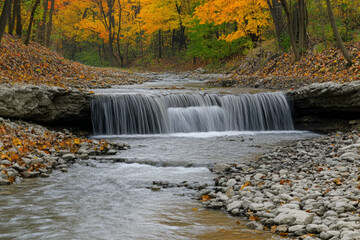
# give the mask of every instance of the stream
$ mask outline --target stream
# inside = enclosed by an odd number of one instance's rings
[[[197,192],[192,189],[177,186],[185,181],[190,185],[212,184],[216,175],[208,169],[216,163],[239,163],[253,160],[262,153],[269,150],[274,146],[296,140],[314,137],[314,133],[291,130],[264,130],[258,131],[248,130],[246,126],[230,126],[219,131],[213,123],[223,118],[226,123],[226,113],[221,113],[221,118],[214,117],[209,124],[209,130],[201,128],[198,132],[193,126],[179,129],[171,127],[171,121],[168,128],[151,127],[153,120],[148,114],[145,118],[152,121],[142,134],[142,128],[131,126],[124,130],[114,127],[103,129],[92,137],[107,139],[114,142],[127,142],[132,148],[114,155],[78,161],[65,173],[56,171],[47,179],[26,179],[21,184],[0,188],[0,239],[149,239],[274,239],[280,239],[267,232],[251,230],[245,227],[246,222],[244,218],[235,218],[223,212],[204,209],[196,198]],[[205,87],[204,81],[180,77],[174,74],[146,74],[152,80],[140,85],[115,87],[111,89],[94,91],[97,95],[148,94],[159,103],[156,97],[170,94],[196,94],[201,91],[210,94],[217,94],[219,89]],[[162,188],[158,191],[153,191],[153,181],[167,182],[176,187]],[[182,116],[191,115],[190,119],[201,119],[202,111],[185,112],[180,108]],[[219,114],[218,110],[214,113],[213,109],[223,106],[205,106],[212,114]],[[231,89],[229,94],[237,95],[243,91]],[[159,120],[161,127],[172,116]],[[166,114],[174,114],[160,108]],[[136,120],[141,115],[133,115]],[[172,106],[177,112],[178,106]],[[246,130],[235,130],[243,127]],[[195,107],[203,107],[200,103]],[[209,112],[204,113],[209,116]]]

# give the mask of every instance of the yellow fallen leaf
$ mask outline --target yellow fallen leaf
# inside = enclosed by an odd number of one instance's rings
[[[242,191],[245,187],[246,187],[250,185],[250,182],[246,182],[241,188]]]

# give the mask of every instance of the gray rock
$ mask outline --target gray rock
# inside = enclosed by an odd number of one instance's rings
[[[261,173],[258,173],[254,175],[254,179],[256,180],[260,180],[264,175],[265,177],[265,175]]]
[[[115,149],[111,149],[107,151],[108,156],[109,155],[113,155],[117,154],[117,151]]]
[[[346,113],[353,113],[358,114],[360,107],[360,81],[355,81],[350,83],[344,84],[340,84],[332,82],[322,83],[317,83],[307,86],[301,88],[297,90],[292,91],[288,91],[286,94],[293,99],[296,111],[300,115],[309,115],[313,114],[320,115],[323,113],[339,112]]]
[[[263,230],[264,228],[264,227],[261,223],[254,221],[250,221],[252,222],[248,222],[246,225],[247,227],[252,229]]]
[[[76,158],[76,156],[74,154],[70,153],[69,154],[65,154],[61,157],[65,160],[72,160]]]
[[[1,160],[0,163],[0,165],[9,165],[12,163],[8,160]]]
[[[0,178],[0,186],[3,185],[10,185],[10,181],[5,179]]]
[[[297,236],[300,236],[305,234],[306,232],[305,225],[296,225],[292,226],[288,228],[288,232],[292,233]]]
[[[20,171],[25,171],[26,169],[26,167],[23,167],[19,165],[16,163],[12,165],[9,167],[17,170]]]
[[[264,204],[260,203],[252,203],[249,205],[249,209],[253,211],[259,211],[264,210]]]
[[[327,240],[331,238],[340,236],[340,232],[338,231],[328,231],[324,232],[321,232],[320,234],[320,238],[323,240]]]
[[[229,212],[235,209],[240,208],[241,208],[242,204],[242,201],[235,201],[233,202],[228,205],[227,206],[227,211]]]
[[[310,233],[318,234],[322,232],[322,231],[327,227],[323,225],[309,224],[306,226],[306,230]]]
[[[25,178],[32,178],[37,177],[41,174],[40,173],[39,171],[27,172],[29,171],[25,171],[23,172],[22,173],[22,177]]]
[[[300,210],[292,209],[284,209],[283,211],[274,218],[274,222],[280,225],[282,224],[291,225],[306,225],[312,223],[312,222],[314,218],[314,214],[305,212]]]
[[[152,186],[151,189],[153,191],[159,191],[162,189],[160,187],[156,186]]]
[[[345,160],[350,162],[354,162],[356,160],[360,160],[360,155],[353,152],[347,152],[345,153],[340,156],[341,160]]]
[[[237,181],[234,179],[229,179],[226,184],[226,186],[231,187],[235,185],[236,183],[237,185]]]
[[[280,225],[276,228],[276,232],[288,232],[288,227],[289,229],[288,225]]]
[[[38,86],[24,84],[20,85],[0,84],[0,116],[4,117],[15,118],[37,122],[53,122],[57,121],[72,122],[75,120],[79,122],[90,121],[90,104],[91,94],[87,92],[80,92],[79,90],[71,89],[66,90],[62,88],[42,85]]]
[[[212,170],[214,172],[225,172],[229,170],[230,170],[231,166],[231,165],[223,163],[219,163],[215,164]]]
[[[66,164],[66,161],[64,159],[60,158],[57,160],[57,163],[61,165]]]

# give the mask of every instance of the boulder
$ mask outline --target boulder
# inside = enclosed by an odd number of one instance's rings
[[[66,89],[57,87],[42,85],[37,86],[26,84],[21,85],[19,84],[12,85],[8,84],[0,84],[0,117],[13,118],[42,123],[60,123],[58,122],[71,123],[77,122],[84,125],[84,120],[88,125],[90,122],[90,106],[91,94],[88,92],[82,92],[76,89]]]
[[[284,224],[292,226],[293,225],[306,225],[312,223],[312,222],[314,218],[314,214],[305,212],[300,210],[292,209],[284,209],[274,218],[274,222],[279,225]]]
[[[289,91],[285,94],[293,100],[294,108],[299,116],[312,115],[331,114],[335,117],[338,117],[337,113],[344,113],[353,117],[360,116],[360,80],[345,84],[340,84],[332,82],[320,83],[311,84],[311,85],[303,87],[297,90]]]

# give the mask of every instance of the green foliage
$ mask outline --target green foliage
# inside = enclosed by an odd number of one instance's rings
[[[321,53],[326,49],[326,47],[324,43],[320,43],[318,44],[314,47],[316,51],[316,52]]]
[[[250,39],[246,37],[235,40],[231,42],[227,42],[224,40],[218,40],[219,36],[226,31],[226,26],[225,24],[217,26],[211,23],[205,24],[199,24],[199,21],[195,21],[193,26],[189,33],[189,43],[187,53],[190,56],[208,60],[217,60],[226,58],[231,56],[235,54],[243,53],[253,45]]]
[[[109,66],[109,62],[108,61],[103,59],[100,57],[98,52],[95,47],[86,46],[82,48],[77,52],[73,55],[72,60],[77,61],[84,64],[92,66],[103,67],[105,67]]]
[[[281,46],[284,51],[289,51],[291,46],[291,43],[289,35],[283,35],[281,36],[281,40],[280,42]]]
[[[340,33],[344,41],[352,41],[356,38],[356,34],[360,28],[360,10],[358,0],[344,0],[342,1],[332,1],[332,5],[334,13],[337,26]],[[309,1],[308,7],[309,19],[309,27],[308,29],[311,37],[317,42],[327,42],[331,44],[331,42],[335,42],[335,40],[328,16],[327,10],[326,6],[323,1]]]

